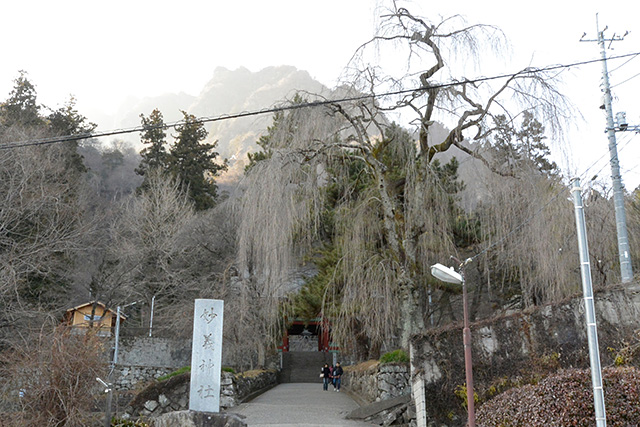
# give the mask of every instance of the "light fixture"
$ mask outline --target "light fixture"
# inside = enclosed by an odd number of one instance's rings
[[[438,263],[431,266],[431,274],[436,278],[440,280],[448,283],[457,284],[461,285],[464,281],[463,277],[457,272],[453,268],[447,267]]]
[[[475,396],[473,388],[472,348],[468,309],[468,300],[467,291],[464,278],[462,274],[457,272],[451,268],[438,263],[431,266],[431,274],[436,278],[444,282],[453,284],[462,285],[463,297],[463,338],[465,365],[466,391],[467,397],[468,427],[475,427]],[[471,257],[462,263],[455,257],[450,258],[457,262],[462,272],[463,266],[472,261]]]

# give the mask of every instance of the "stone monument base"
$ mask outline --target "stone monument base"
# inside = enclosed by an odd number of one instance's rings
[[[155,418],[153,422],[154,427],[173,427],[177,426],[186,427],[245,427],[248,425],[236,414],[201,412],[186,410],[167,413]]]

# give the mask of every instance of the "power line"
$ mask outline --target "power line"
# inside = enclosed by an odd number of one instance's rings
[[[612,89],[621,85],[635,78],[636,77],[640,76],[640,73],[638,73],[633,76],[623,81],[612,86],[611,85],[611,89]]]
[[[629,59],[622,64],[612,70],[609,71],[609,73],[612,73],[618,70],[630,62],[638,57],[638,55],[635,55]]]
[[[501,79],[528,75],[591,64],[603,61],[603,59],[599,58],[567,64],[554,65],[541,68],[527,68],[515,73],[510,73],[472,79],[466,79],[452,82],[386,92],[378,94],[361,95],[331,100],[321,100],[244,112],[233,114],[224,114],[219,116],[198,118],[188,123],[206,123],[287,111],[305,108],[311,108],[340,103],[358,101],[385,97],[435,89],[442,89],[467,84],[472,84]],[[150,129],[164,129],[186,124],[185,120],[154,126],[142,126],[97,132],[21,141],[14,141],[0,145],[0,150],[31,146],[46,145],[64,142],[76,141],[91,138],[96,138],[141,132]],[[640,55],[640,51],[613,57],[607,59],[619,59],[627,57]]]
[[[589,170],[606,157],[608,153],[605,153],[580,175],[580,179],[585,179],[586,181],[586,176]],[[590,174],[594,177],[591,180],[597,176],[608,166],[608,162],[605,162],[600,169],[599,169],[594,173]],[[623,151],[629,144],[633,138],[629,138],[619,149],[618,151],[619,153]]]

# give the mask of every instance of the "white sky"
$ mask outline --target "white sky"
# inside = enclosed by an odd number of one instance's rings
[[[72,94],[77,98],[79,111],[91,120],[93,112],[113,113],[130,95],[141,97],[182,91],[196,96],[219,65],[233,70],[242,65],[255,72],[270,65],[292,65],[308,71],[315,78],[331,88],[357,46],[371,37],[374,27],[374,8],[382,0],[269,0],[150,1],[146,0],[75,1],[71,0],[23,0],[2,2],[0,9],[0,39],[2,43],[0,69],[0,98],[5,100],[20,69],[26,70],[37,89],[40,102],[51,107],[59,106]],[[624,42],[614,43],[610,56],[640,51],[640,33],[637,29],[640,4],[637,0],[624,0],[616,2],[541,0],[535,2],[499,1],[423,1],[406,6],[413,12],[438,22],[439,16],[464,15],[470,23],[494,24],[504,31],[512,44],[512,54],[502,63],[484,64],[478,75],[516,71],[528,65],[539,67],[598,58],[600,54],[596,43],[578,43],[582,34],[596,38],[595,15],[599,12],[601,28],[608,24],[607,36],[631,31]],[[575,171],[581,172],[599,159],[592,171],[596,172],[603,167],[600,178],[609,177],[605,116],[599,108],[601,67],[597,64],[573,69],[568,73],[564,90],[585,119],[578,119],[563,143],[570,153]],[[624,183],[630,190],[640,184],[640,136],[630,133],[617,133]],[[640,80],[640,76],[614,88],[614,112],[626,111],[629,124],[640,125]],[[610,75],[613,86],[640,72],[640,59],[635,59]],[[608,69],[612,70],[625,61],[610,61]]]

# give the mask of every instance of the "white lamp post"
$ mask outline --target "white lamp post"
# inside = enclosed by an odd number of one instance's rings
[[[465,284],[464,276],[453,269],[438,263],[431,267],[431,274],[436,278],[447,283],[462,285],[463,293],[463,311],[464,321],[463,336],[465,363],[466,387],[467,392],[468,424],[469,427],[475,427],[474,391],[473,386],[472,360],[471,345],[471,337],[469,325],[467,292]],[[460,266],[464,265],[462,262]]]
[[[119,341],[120,325],[121,309],[137,304],[137,301],[121,307],[117,305],[116,316],[115,339],[114,352],[111,364],[111,368],[108,374],[108,384],[104,383],[101,379],[97,378],[98,381],[106,387],[105,392],[108,392],[106,405],[107,407],[105,419],[105,427],[109,427],[111,424],[111,410],[113,387],[112,381],[115,368],[118,362]]]

